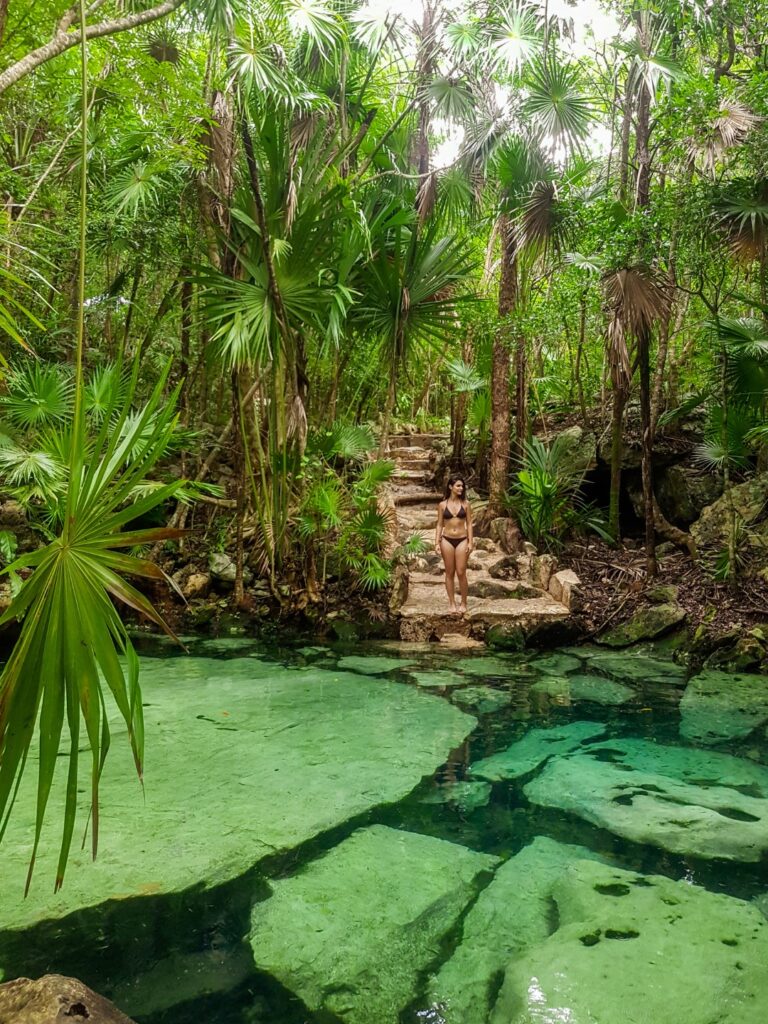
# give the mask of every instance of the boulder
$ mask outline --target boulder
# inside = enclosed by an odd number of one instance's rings
[[[738,519],[751,529],[745,533],[744,552],[754,554],[761,567],[765,564],[765,546],[768,542],[768,473],[763,473],[736,486],[732,487],[716,501],[704,509],[697,521],[692,524],[690,532],[695,542],[699,556],[705,559],[715,556],[727,548],[732,512],[733,508]]]
[[[671,584],[665,585],[661,584],[653,587],[646,591],[645,595],[648,601],[653,604],[668,604],[677,602],[679,591],[679,587]]]
[[[756,908],[743,901],[663,876],[644,875],[581,859],[565,866],[550,888],[556,931],[509,964],[490,1020],[492,1024],[539,1024],[562,1021],[596,1024],[680,1024],[681,1020],[691,1024],[755,1024],[768,1006],[768,924]]]
[[[638,739],[617,739],[584,747],[578,752],[551,760],[539,775],[525,787],[525,796],[536,805],[564,810],[633,842],[657,846],[685,856],[758,863],[768,853],[768,768],[733,756],[685,747],[674,747]]]
[[[212,552],[209,558],[209,570],[212,578],[217,584],[229,586],[230,587],[234,585],[236,574],[236,567],[234,559],[225,552]]]
[[[400,610],[407,599],[409,590],[409,571],[407,567],[403,565],[398,565],[395,569],[392,580],[389,601],[389,611],[391,615],[395,616],[399,614]],[[427,569],[427,563],[421,558],[424,563],[424,568]],[[411,567],[416,571],[416,566]]]
[[[89,907],[100,907],[100,915],[141,914],[137,901],[162,899],[170,894],[215,888],[242,876],[265,858],[288,852],[374,808],[401,800],[427,775],[431,775],[474,728],[477,720],[444,700],[412,686],[360,674],[307,666],[300,671],[254,657],[208,658],[182,657],[143,660],[141,676],[146,735],[146,791],[142,793],[117,714],[109,714],[114,740],[100,784],[101,819],[99,857],[92,862],[90,850],[73,844],[64,888],[53,894],[66,773],[59,772],[49,801],[48,842],[41,845],[29,896],[23,898],[35,812],[36,770],[31,762],[3,840],[0,903],[0,970],[18,974],[14,954],[22,955],[28,940],[24,930]],[[84,785],[80,809],[84,823],[90,796]]]
[[[591,669],[610,675],[619,680],[628,680],[634,683],[645,684],[653,684],[676,687],[684,686],[688,669],[672,661],[652,656],[640,652],[624,651],[620,653],[598,648],[583,647],[577,649],[580,656],[586,659]]]
[[[506,749],[483,759],[470,767],[470,775],[491,781],[512,780],[531,773],[551,758],[577,750],[588,742],[601,738],[607,730],[607,726],[596,722],[578,721],[548,729],[530,729],[523,738]]]
[[[571,570],[565,569],[554,573],[548,583],[549,592],[553,599],[565,605],[570,611],[575,612],[579,610],[581,600],[580,581],[578,576]]]
[[[716,501],[722,493],[722,482],[717,475],[683,465],[674,465],[660,469],[654,482],[656,495],[661,509],[667,519],[678,526],[687,527],[699,517],[706,506]]]
[[[250,940],[257,968],[268,972],[301,998],[311,1011],[355,1024],[397,1024],[400,1014],[417,993],[421,973],[433,961],[439,944],[477,893],[482,875],[498,864],[498,859],[443,840],[378,825],[360,831],[291,877],[271,883],[272,897],[253,907]]]
[[[558,440],[560,444],[564,446],[568,454],[568,461],[574,470],[584,473],[596,467],[597,463],[597,437],[592,431],[585,431],[580,425],[573,425],[560,432],[554,440]]]
[[[485,642],[488,647],[502,651],[520,651],[524,649],[526,640],[524,630],[520,624],[508,623],[504,624],[494,624],[490,626],[485,635]]]
[[[714,744],[747,736],[751,732],[768,721],[768,680],[765,676],[731,673],[715,670],[703,670],[689,681],[680,704],[681,719],[680,732],[683,738],[705,744]]]
[[[597,643],[612,647],[624,647],[641,641],[653,639],[664,634],[683,623],[686,617],[686,610],[675,602],[639,608],[627,621],[596,638]]]
[[[0,985],[0,1024],[53,1024],[88,1020],[90,1024],[135,1024],[131,1020],[106,999],[75,979],[53,974],[34,980],[22,978]]]
[[[193,572],[187,579],[182,589],[183,596],[188,599],[203,596],[206,594],[210,586],[211,579],[209,574]]]
[[[424,1018],[450,1024],[487,1024],[495,992],[495,983],[512,959],[523,951],[546,940],[551,931],[551,890],[568,865],[582,859],[598,858],[586,848],[559,843],[539,835],[531,844],[498,868],[491,883],[483,891],[464,920],[460,943],[451,957],[430,981],[429,992],[433,1015]]]
[[[582,667],[582,663],[579,657],[569,654],[555,652],[545,655],[536,657],[529,663],[532,668],[546,675],[554,675],[558,676],[578,670]]]

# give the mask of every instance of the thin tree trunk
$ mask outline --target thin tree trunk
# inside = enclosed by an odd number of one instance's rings
[[[393,369],[390,374],[386,402],[379,447],[379,458],[383,458],[387,451],[389,436],[390,422],[395,403],[396,391],[396,371]]]
[[[620,502],[623,449],[623,429],[624,413],[628,397],[628,388],[615,388],[613,396],[611,427],[611,467],[609,505],[608,531],[617,544],[620,539]]]
[[[583,421],[586,425],[587,413],[582,377],[581,376],[581,363],[584,355],[586,335],[586,321],[587,291],[585,288],[580,295],[580,312],[579,337],[574,369],[574,375],[578,398]]]
[[[233,465],[236,492],[235,555],[235,576],[233,594],[233,603],[236,608],[241,607],[244,601],[244,547],[243,532],[245,508],[245,468],[243,447],[244,439],[240,377],[238,371],[234,371],[231,378],[232,390],[232,417],[236,425],[234,434]]]
[[[491,518],[501,515],[508,484],[510,436],[510,378],[509,325],[505,322],[515,310],[517,303],[517,256],[512,227],[507,216],[502,216],[500,224],[500,233],[502,252],[499,287],[498,310],[501,323],[494,336],[492,352],[491,389],[491,444],[488,505],[487,516]]]
[[[621,140],[619,164],[620,170],[619,197],[622,203],[626,203],[628,197],[629,163],[632,115],[632,92],[628,81],[625,91],[624,107],[621,130]]]

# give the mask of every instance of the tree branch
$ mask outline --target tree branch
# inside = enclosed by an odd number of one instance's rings
[[[0,74],[0,94],[44,63],[71,48],[79,45],[81,41],[81,30],[69,31],[74,17],[71,10],[66,12],[60,21],[53,37],[49,42],[32,51]],[[85,27],[85,36],[87,40],[98,38],[122,32],[158,20],[173,12],[183,4],[186,0],[163,0],[165,1],[148,10]],[[90,6],[94,9],[102,5],[98,2]]]

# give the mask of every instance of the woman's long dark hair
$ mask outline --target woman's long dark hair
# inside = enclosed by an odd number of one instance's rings
[[[463,488],[461,498],[462,503],[466,501],[466,492],[467,490],[465,481],[462,476],[451,476],[447,483],[444,498],[446,500],[450,498],[452,485],[460,481]]]

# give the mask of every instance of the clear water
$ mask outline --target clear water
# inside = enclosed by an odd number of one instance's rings
[[[637,737],[679,745],[679,687],[657,683],[635,687],[637,696],[624,706],[610,707],[584,701],[573,707],[545,702],[537,713],[520,689],[511,706],[480,716],[476,729],[436,772],[399,804],[374,810],[259,868],[269,877],[284,877],[340,842],[357,827],[376,823],[433,836],[508,859],[538,835],[587,847],[627,869],[692,881],[710,890],[750,900],[763,897],[768,889],[767,866],[691,859],[625,841],[574,816],[530,805],[521,790],[528,779],[494,784],[489,805],[466,811],[450,804],[429,802],[447,783],[465,778],[469,765],[521,738],[529,728],[564,724],[572,720],[594,719],[609,724],[608,737]],[[267,895],[263,881],[256,871],[212,891],[128,901],[75,914],[60,922],[42,925],[14,939],[12,947],[0,948],[2,962],[13,964],[14,975],[56,973],[78,977],[107,996],[127,987],[139,991],[149,978],[154,987],[164,982],[155,965],[177,954],[176,971],[199,970],[202,962],[216,974],[216,992],[137,1019],[144,1024],[280,1024],[320,1024],[321,1020],[273,979],[254,970],[246,937],[252,899]],[[219,659],[253,654],[285,665],[334,667],[338,657],[362,652],[342,645],[301,651],[299,647],[261,646],[244,642],[199,641],[189,643],[192,654]],[[365,653],[418,662],[418,670],[439,670],[453,680],[457,661],[472,656],[468,653],[382,644],[367,644]],[[763,737],[718,744],[717,750],[768,764],[768,743]],[[401,1015],[402,1024],[432,1019],[424,994]],[[148,639],[142,654],[167,659],[170,674],[177,653]],[[467,682],[504,688],[503,677],[473,675]],[[394,669],[387,677],[412,685],[407,669]],[[441,954],[447,958],[459,934],[447,936]],[[448,686],[439,694],[451,700],[457,690]]]

